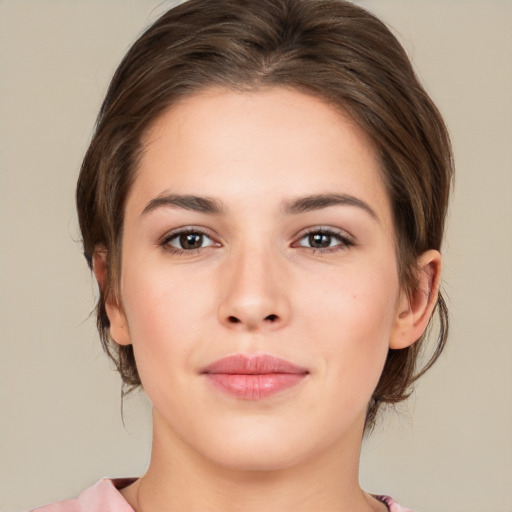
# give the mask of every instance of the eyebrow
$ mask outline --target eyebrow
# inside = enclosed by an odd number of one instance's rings
[[[301,197],[284,203],[282,210],[284,214],[289,215],[299,214],[322,209],[333,206],[350,206],[357,207],[365,211],[373,218],[378,221],[379,219],[374,210],[364,201],[354,196],[346,194],[330,193],[332,194],[318,194]],[[163,194],[151,200],[143,210],[142,215],[145,215],[161,207],[176,207],[192,211],[213,215],[218,215],[225,214],[227,210],[221,201],[212,198],[187,194],[188,195],[174,194]]]
[[[350,206],[357,207],[365,211],[374,219],[380,221],[375,211],[364,201],[354,196],[346,194],[331,193],[329,194],[319,194],[302,197],[286,203],[283,208],[284,214],[295,214],[308,212],[334,206]]]
[[[195,211],[207,214],[214,214],[218,215],[226,212],[226,209],[221,202],[212,198],[193,195],[165,194],[152,199],[143,210],[142,215],[148,214],[156,209],[164,206],[171,207],[176,207],[188,210]]]

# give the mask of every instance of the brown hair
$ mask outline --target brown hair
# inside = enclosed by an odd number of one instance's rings
[[[342,0],[190,0],[166,12],[134,43],[116,71],[99,114],[95,133],[83,162],[77,188],[77,205],[85,255],[91,267],[93,251],[102,248],[108,253],[107,284],[100,294],[97,306],[97,323],[103,346],[121,374],[125,392],[141,384],[131,346],[119,346],[110,337],[104,297],[117,293],[120,275],[124,204],[136,171],[143,135],[160,114],[180,98],[211,86],[223,86],[237,91],[276,86],[293,88],[321,98],[350,115],[372,140],[380,156],[382,169],[392,205],[396,230],[399,275],[404,290],[411,291],[416,285],[415,258],[428,249],[440,249],[453,170],[450,141],[440,114],[420,84],[402,47],[385,25],[366,10]],[[447,307],[440,293],[436,304],[440,327],[436,346],[427,362],[418,370],[418,361],[426,335],[408,348],[389,351],[383,372],[368,407],[367,426],[372,426],[380,403],[399,403],[410,394],[411,384],[436,361],[446,342],[448,323]]]

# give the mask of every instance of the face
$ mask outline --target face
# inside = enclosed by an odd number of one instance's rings
[[[119,304],[107,304],[113,338],[120,344],[133,344],[141,381],[154,407],[155,434],[175,447],[184,446],[216,463],[230,468],[271,469],[289,467],[330,453],[336,455],[360,443],[367,404],[381,374],[390,343],[399,328],[401,302],[391,209],[374,149],[354,123],[317,98],[277,87],[247,94],[215,89],[188,97],[157,120],[144,139],[145,150],[126,204]]]

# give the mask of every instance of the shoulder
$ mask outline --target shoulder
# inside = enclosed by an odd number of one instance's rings
[[[396,503],[391,497],[383,495],[375,496],[375,497],[387,505],[389,512],[413,512],[411,509],[403,507]]]
[[[134,479],[110,479],[104,478],[91,487],[83,491],[77,498],[58,502],[34,509],[30,512],[134,512],[130,505],[129,505],[118,490],[130,484]]]

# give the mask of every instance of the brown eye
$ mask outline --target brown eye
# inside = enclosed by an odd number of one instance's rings
[[[328,249],[331,250],[344,249],[353,246],[354,242],[346,234],[328,230],[322,230],[311,231],[300,238],[296,245],[300,247],[309,248],[315,250],[324,250]]]
[[[183,234],[178,237],[179,243],[182,249],[196,249],[202,246],[203,242],[203,235],[199,234]]]
[[[308,236],[308,240],[310,247],[315,248],[325,248],[331,246],[332,238],[331,236],[326,234],[320,233],[314,233],[309,235]]]
[[[187,251],[191,251],[214,245],[213,240],[204,233],[193,231],[195,232],[185,232],[177,233],[167,238],[164,242],[164,244],[178,250]]]

